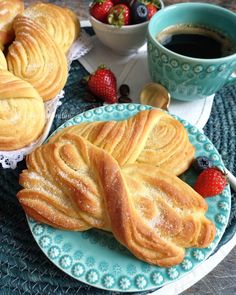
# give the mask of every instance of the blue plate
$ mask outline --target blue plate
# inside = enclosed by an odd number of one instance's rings
[[[229,186],[227,186],[221,194],[215,197],[206,199],[209,207],[207,213],[207,217],[215,223],[217,229],[217,233],[214,240],[208,248],[202,249],[189,248],[182,263],[174,267],[166,268],[154,266],[143,262],[134,257],[128,250],[116,241],[112,234],[95,229],[83,232],[74,232],[59,230],[46,225],[37,223],[28,217],[29,226],[35,239],[39,246],[48,258],[57,266],[66,273],[71,276],[80,281],[98,288],[123,292],[133,292],[151,290],[176,280],[192,270],[197,266],[205,261],[209,255],[213,252],[220,240],[226,228],[230,212],[231,204],[231,198]],[[87,111],[71,119],[58,128],[54,133],[65,127],[85,122],[116,120],[124,120],[134,115],[140,111],[153,108],[153,107],[136,104],[117,104],[115,105],[108,105]],[[194,126],[175,116],[184,125],[188,132],[190,141],[196,148],[196,156],[203,155],[207,156],[212,160],[214,165],[224,169],[224,165],[219,154],[209,139]],[[194,174],[189,170],[182,176],[183,180],[187,182],[191,185],[194,180]]]

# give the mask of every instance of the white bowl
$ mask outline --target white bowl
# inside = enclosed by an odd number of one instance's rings
[[[118,27],[100,22],[90,15],[89,17],[92,26],[99,40],[105,45],[113,51],[119,54],[124,55],[128,55],[134,53],[142,46],[146,43],[146,37],[149,20],[143,23]],[[164,6],[162,0],[159,0],[162,9]]]

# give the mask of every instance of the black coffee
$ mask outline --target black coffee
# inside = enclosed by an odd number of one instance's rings
[[[167,28],[160,33],[157,37],[157,39],[163,46],[172,51],[179,54],[191,57],[200,58],[206,59],[219,58],[232,54],[236,52],[236,45],[230,40],[217,32],[201,27],[197,27],[190,25],[184,25],[172,26]]]

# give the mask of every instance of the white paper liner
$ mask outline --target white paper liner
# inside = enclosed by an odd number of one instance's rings
[[[57,109],[61,104],[60,99],[64,97],[64,90],[62,90],[55,98],[47,102],[45,102],[46,122],[43,133],[36,141],[25,147],[17,150],[11,151],[0,151],[0,163],[3,168],[10,168],[15,169],[18,162],[22,161],[25,156],[33,151],[37,147],[41,145],[44,142],[48,135]],[[89,35],[85,31],[81,31],[80,37],[73,43],[67,55],[68,64],[69,70],[71,64],[73,60],[76,60],[84,55],[89,52],[92,47],[92,43]]]

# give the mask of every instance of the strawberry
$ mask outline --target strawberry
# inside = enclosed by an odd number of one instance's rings
[[[158,8],[154,5],[151,3],[149,4],[147,4],[146,7],[148,11],[148,20],[150,20],[154,14],[158,11]]]
[[[118,101],[117,92],[117,83],[116,78],[112,71],[108,69],[103,65],[99,66],[95,72],[95,73],[91,74],[88,79],[88,87],[89,89],[93,94],[107,103],[115,103]]]
[[[124,4],[116,4],[118,5],[114,5],[110,10],[107,17],[107,22],[118,27],[120,27],[124,25],[129,25],[130,23],[130,11],[128,7]]]
[[[204,197],[209,197],[217,195],[221,193],[224,189],[227,184],[227,179],[225,175],[222,171],[215,167],[211,167],[202,171],[199,175],[194,186],[194,188],[198,193]]]
[[[109,11],[113,6],[113,2],[110,0],[94,0],[94,1],[91,7],[90,8],[90,13],[93,17],[102,22],[105,23],[107,22],[107,16]]]

